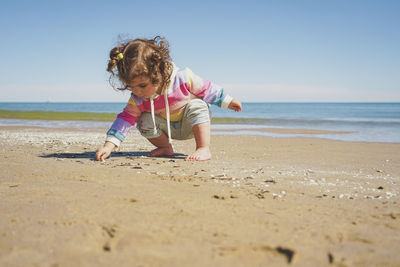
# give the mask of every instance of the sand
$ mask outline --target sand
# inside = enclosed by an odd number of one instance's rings
[[[185,162],[184,157],[194,149],[194,141],[174,141],[176,158],[149,158],[144,155],[153,147],[135,131],[131,132],[119,151],[103,163],[93,160],[95,148],[104,141],[104,129],[86,130],[0,127],[0,199],[0,266],[286,266],[400,266],[400,144],[368,143],[357,143],[305,138],[279,138],[256,136],[212,135],[213,160],[205,162]]]

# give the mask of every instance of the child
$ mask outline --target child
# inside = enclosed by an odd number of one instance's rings
[[[136,124],[139,131],[145,137],[157,148],[147,154],[152,157],[165,156],[173,156],[174,152],[171,143],[171,138],[183,140],[195,137],[196,147],[195,152],[188,156],[185,160],[194,161],[202,161],[211,159],[210,144],[210,114],[208,104],[213,104],[223,108],[227,108],[237,111],[242,111],[241,102],[227,95],[221,87],[196,75],[189,69],[179,70],[170,59],[168,44],[165,39],[158,36],[152,40],[142,39],[131,40],[116,47],[111,50],[107,71],[111,72],[110,81],[116,76],[123,88],[117,88],[115,83],[111,85],[118,90],[128,90],[132,92],[130,99],[123,112],[118,115],[108,132],[105,144],[96,151],[96,159],[102,161],[110,155],[114,148],[119,146],[126,136],[131,127]]]

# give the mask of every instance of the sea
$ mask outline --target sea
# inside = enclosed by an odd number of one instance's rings
[[[213,118],[242,118],[247,119],[234,123],[212,124],[213,134],[224,134],[257,135],[277,137],[312,137],[346,141],[371,142],[400,143],[400,103],[243,103],[243,109],[241,113],[210,106]],[[119,113],[127,103],[55,103],[51,102],[41,103],[22,103],[0,102],[0,110],[39,111],[86,112],[109,113]],[[0,119],[0,126],[27,126],[50,127],[70,127],[74,128],[91,127],[108,127],[110,122],[55,121],[39,121],[8,119]],[[264,128],[308,129],[332,131],[345,133],[314,134],[290,133],[282,133],[259,131]]]

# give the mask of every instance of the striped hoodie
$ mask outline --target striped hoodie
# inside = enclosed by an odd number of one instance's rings
[[[151,112],[153,116],[154,123],[154,115],[159,115],[168,120],[168,127],[170,121],[176,122],[182,120],[183,114],[186,106],[192,99],[199,98],[203,99],[207,103],[212,104],[226,109],[233,98],[225,93],[223,88],[207,80],[201,78],[195,74],[189,69],[179,70],[174,64],[174,69],[170,79],[171,81],[169,86],[164,92],[164,97],[159,95],[152,98],[144,98],[137,96],[132,93],[128,103],[122,112],[118,114],[110,129],[108,131],[106,141],[111,142],[117,146],[119,146],[126,136],[129,131],[136,123],[142,112]],[[170,131],[168,135],[170,140]]]

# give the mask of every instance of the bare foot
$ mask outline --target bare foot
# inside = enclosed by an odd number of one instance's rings
[[[195,152],[188,156],[185,160],[190,161],[203,161],[210,160],[211,158],[211,153],[209,147],[204,147],[202,148],[198,148]]]
[[[169,156],[173,156],[174,154],[174,152],[172,146],[168,146],[170,147],[165,147],[157,148],[148,153],[148,156],[151,157],[156,157]]]

